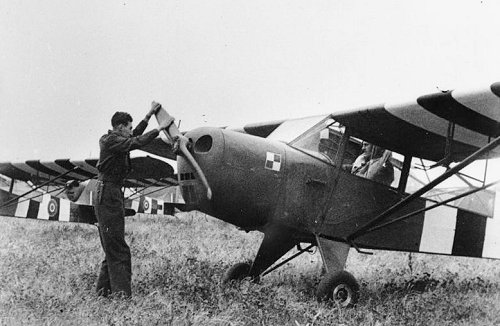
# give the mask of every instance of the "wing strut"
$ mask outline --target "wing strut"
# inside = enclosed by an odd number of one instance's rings
[[[452,161],[452,156],[451,158],[452,152],[453,141],[455,130],[455,123],[449,121],[447,132],[446,142],[445,147],[445,155],[442,159],[430,166],[425,166],[422,159],[420,159],[422,163],[422,169],[425,171],[432,169],[439,166],[444,166],[448,168],[450,164]]]
[[[0,208],[2,208],[11,204],[18,200],[18,199],[27,195],[41,188],[46,185],[48,185],[68,174],[74,171],[79,168],[76,165],[75,167],[51,179],[30,190],[25,193],[14,198],[1,205]]]
[[[367,223],[346,237],[347,242],[351,243],[357,238],[367,233],[370,229],[383,220],[409,203],[422,195],[439,184],[455,174],[459,171],[473,162],[479,157],[485,153],[497,147],[500,143],[500,135],[491,142],[469,156],[455,166],[449,169],[440,176],[418,190],[414,193],[403,199],[383,212]]]
[[[142,187],[142,190],[137,190],[130,195],[125,198],[125,200],[131,199],[134,196],[139,193],[139,197],[141,196],[140,191],[144,191],[149,188],[157,185],[163,181],[161,179],[156,181],[151,185],[146,187]],[[168,187],[170,186],[165,186]],[[162,189],[164,189],[163,187]],[[135,197],[134,199],[136,199]]]
[[[298,244],[297,247],[298,252],[289,257],[278,264],[267,270],[260,275],[264,276],[277,269],[305,252],[309,252],[310,253],[314,251],[310,250],[315,246],[317,246],[315,244],[311,244],[307,247],[303,249],[303,248],[300,247],[300,244]]]
[[[141,194],[138,192],[137,191],[134,195],[139,193],[140,196],[138,197],[132,198],[131,199],[132,195],[126,198],[132,200],[135,200],[141,197],[142,196],[147,196],[160,191],[168,188],[172,186],[168,185],[155,190],[149,191],[151,192]],[[146,188],[142,190],[144,191],[148,188]]]
[[[11,206],[11,205],[18,204],[32,200],[33,200],[44,195],[45,194],[51,194],[55,192],[59,191],[58,193],[53,196],[58,196],[63,192],[65,187],[59,187],[52,190],[48,191],[44,193],[39,194],[35,196],[23,199],[24,200],[14,201],[9,203],[3,204],[4,205],[0,206],[0,209]]]
[[[498,180],[482,186],[478,188],[473,189],[464,193],[453,197],[441,202],[435,204],[415,211],[387,222],[380,225],[375,226],[367,230],[364,234],[369,233],[385,227],[416,215],[422,212],[424,212],[446,204],[453,201],[467,196],[483,190],[493,186],[500,183],[500,180]]]
[[[13,179],[12,177],[11,180],[9,187],[9,193],[11,194],[13,193],[13,189],[15,181],[14,177]]]

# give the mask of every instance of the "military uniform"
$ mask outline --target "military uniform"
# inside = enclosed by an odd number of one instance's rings
[[[105,296],[111,293],[121,293],[126,296],[131,296],[131,258],[130,249],[124,238],[125,225],[124,218],[124,202],[122,189],[124,181],[130,169],[130,151],[145,145],[157,137],[159,132],[156,128],[142,135],[147,126],[147,122],[142,120],[134,130],[132,137],[124,137],[120,133],[111,130],[100,138],[100,155],[97,167],[99,171],[98,178],[100,182],[97,192],[96,214],[99,226],[99,233],[102,246],[105,253],[105,258],[101,266],[96,289],[99,294]]]

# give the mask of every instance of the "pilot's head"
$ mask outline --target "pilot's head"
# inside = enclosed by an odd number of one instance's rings
[[[76,180],[70,180],[66,183],[65,188],[65,193],[69,200],[76,202],[79,198],[84,190],[85,186]]]
[[[372,150],[373,146],[373,145],[367,142],[363,142],[362,145],[362,153],[365,154],[370,154]]]
[[[111,122],[114,132],[115,131],[119,132],[122,136],[127,137],[131,137],[132,135],[133,129],[132,120],[133,122],[131,115],[128,113],[119,111],[114,113],[112,117]]]

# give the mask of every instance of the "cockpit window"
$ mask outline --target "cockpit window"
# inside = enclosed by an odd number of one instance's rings
[[[291,142],[289,144],[294,147],[304,150],[312,154],[316,154],[315,156],[329,162],[333,162],[338,151],[342,137],[346,128],[329,116],[315,125]]]
[[[269,139],[281,141],[287,143],[293,142],[296,139],[300,138],[304,134],[308,132],[311,128],[315,126],[329,116],[323,115],[321,116],[313,116],[304,118],[296,119],[292,119],[285,121],[278,126],[267,138]]]

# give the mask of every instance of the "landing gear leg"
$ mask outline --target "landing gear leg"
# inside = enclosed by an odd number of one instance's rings
[[[262,273],[297,244],[297,242],[293,236],[293,232],[291,232],[282,226],[274,226],[270,225],[264,231],[264,237],[255,259],[250,267],[250,265],[246,263],[240,263],[236,264],[227,270],[221,281],[222,284],[226,284],[232,280],[241,280],[246,277],[250,277],[254,281],[258,282]]]
[[[359,298],[359,285],[353,275],[344,270],[345,265],[350,247],[348,244],[329,240],[323,238],[317,237],[317,241],[318,245],[326,272],[323,276],[317,290],[316,296],[319,302],[329,301],[333,302],[343,307],[351,307],[355,305]]]

